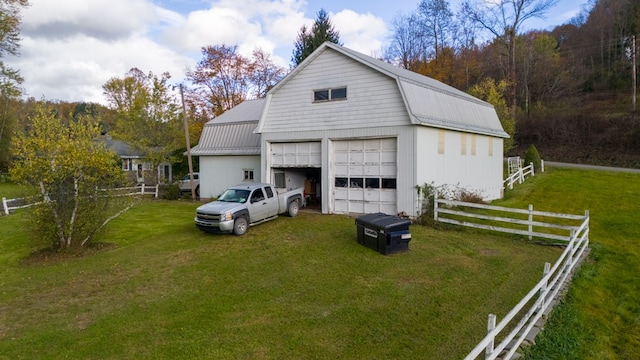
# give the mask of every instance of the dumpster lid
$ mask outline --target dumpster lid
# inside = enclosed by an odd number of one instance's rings
[[[409,219],[405,219],[392,215],[381,213],[373,213],[360,216],[356,219],[356,223],[359,223],[370,228],[374,228],[380,230],[385,230],[394,229],[400,227],[404,227],[408,228],[411,222]]]

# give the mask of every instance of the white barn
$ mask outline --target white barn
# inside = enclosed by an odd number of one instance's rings
[[[266,99],[246,101],[206,124],[199,143],[191,152],[200,159],[200,191],[202,198],[217,197],[225,188],[243,181],[257,180],[273,183],[280,188],[304,187],[311,205],[318,205],[324,213],[371,213],[376,212],[417,214],[420,206],[415,186],[426,184],[457,186],[480,194],[487,200],[501,198],[503,188],[503,139],[507,137],[492,105],[433,79],[399,68],[332,43],[325,43],[270,91]]]
[[[268,93],[256,132],[260,135],[260,173],[262,182],[272,182],[279,187],[293,188],[302,186],[317,197],[323,213],[371,213],[375,212],[416,214],[420,207],[415,186],[427,183],[454,185],[480,194],[487,200],[502,197],[503,139],[509,137],[502,128],[493,106],[454,88],[427,77],[394,66],[332,43],[325,43],[289,74]],[[201,158],[201,170],[210,166]],[[219,176],[221,171],[211,170]]]

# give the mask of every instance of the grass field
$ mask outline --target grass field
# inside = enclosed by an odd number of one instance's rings
[[[536,246],[528,241],[453,231],[440,231],[413,226],[409,252],[386,257],[357,243],[354,218],[304,212],[294,219],[283,217],[251,229],[246,236],[210,235],[199,232],[192,224],[195,203],[151,201],[141,204],[110,224],[98,240],[115,245],[92,255],[59,261],[40,259],[36,262],[23,260],[35,249],[29,245],[26,211],[0,218],[2,231],[0,265],[2,276],[0,287],[0,359],[91,358],[112,359],[133,358],[300,359],[409,358],[449,359],[462,357],[484,336],[487,313],[505,314],[541,276],[544,261],[553,261],[561,251],[557,248]]]
[[[354,218],[304,212],[294,219],[283,217],[251,229],[245,237],[201,234],[191,223],[196,204],[183,201],[146,201],[112,222],[97,240],[112,245],[92,255],[56,260],[29,261],[37,248],[28,237],[27,211],[0,218],[0,359],[67,358],[121,359],[126,358],[317,359],[391,358],[460,359],[484,336],[488,312],[502,317],[540,279],[544,262],[554,262],[561,250],[510,237],[411,226],[412,239],[409,252],[386,257],[356,243]],[[537,210],[581,214],[590,209],[592,256],[581,269],[569,293],[528,355],[532,359],[639,359],[639,285],[636,277],[640,268],[637,245],[640,226],[636,221],[640,191],[640,175],[553,169],[510,191],[500,205],[523,207],[532,202]]]
[[[508,206],[525,206],[529,203],[535,204],[537,210],[544,210],[580,214],[588,209],[590,213],[590,227],[591,255],[577,275],[563,304],[555,309],[553,315],[542,334],[537,338],[537,344],[527,355],[527,359],[640,359],[640,260],[640,175],[623,173],[561,169],[552,169],[545,174],[530,179],[507,196],[503,203]]]

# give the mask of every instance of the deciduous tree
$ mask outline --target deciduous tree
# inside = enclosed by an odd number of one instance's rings
[[[122,182],[123,173],[117,162],[116,155],[106,148],[100,137],[101,133],[97,121],[88,117],[80,117],[64,125],[50,108],[40,107],[29,120],[28,131],[19,133],[14,139],[13,146],[15,155],[18,159],[10,169],[12,180],[30,187],[41,195],[42,203],[34,208],[33,216],[29,217],[33,223],[34,236],[45,239],[52,244],[53,248],[61,250],[85,245],[100,228],[113,216],[125,208],[122,202],[102,189],[109,189]]]
[[[529,19],[543,17],[549,9],[555,5],[560,0],[503,0],[495,2],[489,2],[477,0],[466,0],[463,4],[463,11],[470,19],[489,32],[504,46],[506,61],[509,90],[508,102],[511,107],[513,120],[515,118],[517,104],[516,99],[516,53],[515,49],[517,36],[523,23]]]
[[[503,142],[505,155],[514,145],[514,137],[516,130],[515,121],[511,116],[507,103],[505,99],[505,94],[507,90],[507,82],[503,80],[498,82],[491,78],[485,78],[484,80],[472,87],[469,91],[470,94],[487,102],[493,105],[504,130],[510,137]]]
[[[171,161],[171,157],[175,150],[182,147],[183,139],[181,115],[179,103],[168,82],[170,74],[164,72],[160,77],[151,72],[147,74],[136,68],[132,68],[124,78],[112,78],[103,85],[103,91],[110,105],[118,114],[113,136],[125,141],[137,149],[145,153],[146,158],[153,166],[153,172],[148,174],[155,178],[157,166],[162,162]]]

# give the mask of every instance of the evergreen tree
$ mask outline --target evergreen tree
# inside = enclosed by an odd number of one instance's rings
[[[317,18],[310,30],[304,24],[298,33],[292,57],[293,67],[298,65],[326,41],[341,45],[338,31],[334,27],[327,13],[323,8],[317,14]]]

